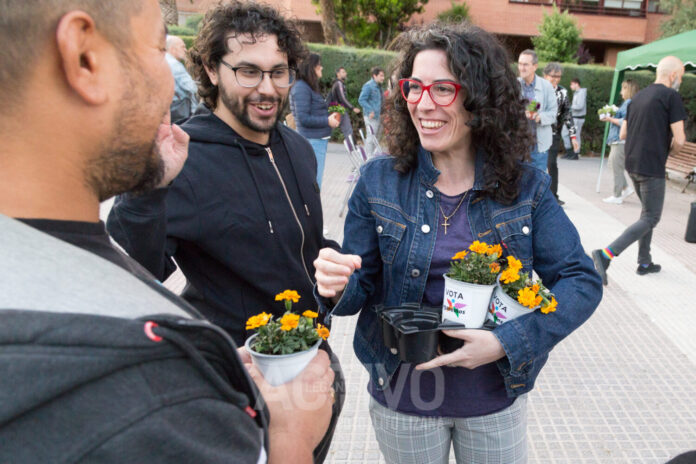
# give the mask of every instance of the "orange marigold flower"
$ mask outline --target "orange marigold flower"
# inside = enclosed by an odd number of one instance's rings
[[[548,305],[544,306],[541,307],[541,312],[545,314],[556,311],[558,302],[557,301],[554,296],[553,298],[552,296],[550,303]]]
[[[500,265],[496,262],[489,264],[490,270],[490,272],[496,274],[494,273],[498,273],[500,270]]]
[[[523,268],[521,261],[512,256],[508,256],[507,258],[508,262],[508,268],[514,271],[515,272],[517,272]]]
[[[461,260],[465,258],[465,256],[469,253],[465,250],[462,250],[455,254],[451,259],[452,260]]]
[[[293,303],[297,303],[301,297],[300,296],[296,291],[292,290],[286,290],[281,293],[277,294],[275,297],[275,301],[279,301],[288,300],[292,301]]]
[[[252,330],[260,327],[265,325],[270,321],[271,315],[267,313],[263,312],[263,313],[253,316],[248,319],[246,323],[246,330]]]
[[[531,286],[533,292],[537,294],[539,293],[540,288],[539,284],[533,284],[532,287]]]
[[[290,331],[298,326],[300,316],[296,314],[287,313],[280,319],[281,326],[281,330],[286,331]]]
[[[489,246],[486,253],[490,256],[490,255],[497,254],[498,257],[502,256],[502,247],[498,244],[493,245]]]
[[[481,242],[477,240],[470,245],[469,250],[476,253],[481,254],[486,254],[488,249],[488,245],[484,242]]]
[[[507,284],[515,282],[520,279],[520,275],[519,274],[516,270],[509,268],[502,272],[502,273],[500,278],[503,283]]]
[[[526,287],[518,291],[518,297],[517,299],[519,303],[531,309],[533,309],[539,305],[541,301],[541,297],[536,295],[530,288]]]
[[[307,310],[302,313],[302,316],[304,316],[308,318],[316,318],[318,317],[318,313],[310,310]]]
[[[323,324],[318,324],[316,331],[319,336],[320,337],[325,340],[329,337],[330,333],[329,329],[322,325]]]

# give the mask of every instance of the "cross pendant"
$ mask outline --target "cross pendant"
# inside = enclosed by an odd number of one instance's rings
[[[447,232],[447,228],[450,224],[448,222],[448,218],[445,218],[444,222],[440,225],[443,225],[444,227],[444,233],[446,236]]]

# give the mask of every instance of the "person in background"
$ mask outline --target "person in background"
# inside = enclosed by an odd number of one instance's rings
[[[351,123],[349,111],[353,111],[356,115],[360,113],[360,109],[352,105],[347,99],[345,81],[347,77],[347,70],[343,67],[339,67],[336,72],[336,78],[333,83],[327,99],[327,103],[330,104],[335,102],[343,106],[347,111],[341,116],[340,128],[345,139],[353,135],[353,129]]]
[[[165,31],[158,0],[55,0],[40,2],[1,0],[0,99],[8,112],[0,114],[0,135],[4,143],[0,158],[0,255],[4,275],[0,281],[0,437],[0,463],[86,462],[109,464],[137,462],[160,463],[313,463],[312,452],[327,430],[332,410],[330,387],[333,376],[326,353],[320,353],[301,376],[286,385],[272,388],[250,363],[248,374],[234,344],[219,327],[205,320],[196,309],[163,287],[152,275],[112,244],[99,218],[99,203],[126,190],[140,194],[173,181],[187,159],[189,136],[168,120],[174,84],[165,56]]]
[[[197,86],[186,69],[183,63],[186,58],[186,47],[184,42],[179,36],[168,35],[166,41],[166,46],[167,50],[166,59],[174,78],[175,86],[174,95],[170,109],[171,121],[176,122],[186,119],[192,115],[198,104],[196,96],[197,92]]]
[[[613,195],[603,199],[604,202],[614,204],[622,204],[623,200],[635,192],[634,188],[627,183],[625,172],[625,140],[621,140],[619,137],[620,128],[625,118],[630,103],[632,98],[638,91],[638,84],[629,78],[622,83],[620,92],[623,102],[616,113],[614,117],[608,117],[605,121],[611,123],[607,143],[610,147],[609,159],[613,170],[614,184]]]
[[[320,56],[315,53],[310,53],[308,57],[298,65],[297,79],[290,92],[290,107],[295,120],[296,130],[308,140],[312,147],[317,161],[317,172],[316,181],[319,188],[321,188],[327,149],[332,130],[340,125],[340,113],[329,114],[326,100],[320,95],[319,80],[322,76],[323,69]]]
[[[381,88],[381,84],[384,82],[385,76],[384,69],[377,67],[371,68],[371,79],[364,84],[361,90],[358,101],[362,108],[366,130],[370,127],[375,137],[379,140],[381,129],[380,117],[382,108],[383,97]],[[376,146],[367,132],[366,134],[367,140],[365,149],[368,156],[373,156]]]
[[[533,50],[527,49],[520,54],[518,59],[519,83],[521,88],[522,98],[527,103],[535,101],[540,105],[535,113],[525,109],[525,114],[535,138],[531,147],[531,162],[533,166],[542,171],[546,172],[548,163],[548,151],[551,146],[553,138],[553,126],[557,119],[557,101],[553,87],[548,81],[537,76],[538,59],[536,54]]]
[[[451,446],[458,463],[516,464],[527,463],[527,396],[553,347],[590,317],[601,299],[602,286],[575,228],[549,190],[550,178],[527,162],[532,141],[517,80],[509,65],[509,54],[493,35],[467,23],[454,25],[435,23],[406,31],[395,42],[400,89],[391,99],[387,142],[391,156],[379,157],[365,164],[348,206],[342,250],[322,249],[315,263],[318,299],[322,313],[332,316],[359,315],[354,337],[355,353],[369,373],[370,415],[380,449],[388,464],[448,463]],[[461,348],[420,365],[401,362],[398,355],[385,346],[375,307],[414,304],[443,307],[444,278],[454,254],[469,247],[475,239],[492,244],[503,243],[507,253],[520,258],[526,273],[536,272],[556,295],[559,310],[546,314],[536,311],[499,326],[493,330],[457,330],[444,333],[466,341]]]
[[[581,146],[581,139],[582,129],[585,120],[587,108],[586,101],[587,93],[587,89],[580,86],[580,80],[576,77],[571,80],[570,87],[573,92],[572,102],[571,107],[574,125],[576,129],[576,137],[578,144],[577,150],[573,145],[573,152],[567,153],[564,157],[564,159],[577,160],[579,157]]]
[[[655,82],[635,94],[627,110],[626,116],[621,126],[619,138],[626,141],[625,148],[626,161],[625,165],[641,203],[641,214],[639,219],[629,227],[607,247],[593,251],[592,255],[596,268],[601,276],[604,285],[608,285],[607,270],[612,260],[620,255],[628,246],[637,241],[639,246],[637,274],[643,276],[648,274],[660,272],[661,266],[653,262],[650,250],[653,230],[659,222],[663,209],[666,184],[665,175],[665,166],[669,155],[679,153],[686,141],[684,129],[684,122],[687,116],[682,100],[678,93],[685,70],[681,60],[673,56],[668,56],[661,59],[657,66]]]
[[[307,53],[296,25],[273,8],[258,2],[224,2],[207,12],[190,53],[193,72],[199,85],[199,93],[212,113],[191,117],[181,127],[191,138],[188,158],[179,175],[156,190],[138,195],[124,195],[117,198],[108,218],[107,227],[113,238],[136,260],[162,282],[173,273],[177,265],[190,283],[183,296],[205,316],[222,328],[240,345],[254,333],[246,329],[247,318],[264,311],[281,317],[286,307],[274,297],[286,288],[297,291],[302,299],[294,307],[301,311],[317,308],[312,298],[314,285],[312,261],[325,246],[339,248],[337,243],[324,238],[321,198],[316,184],[317,164],[310,144],[303,136],[279,122],[295,77],[295,69]],[[336,400],[329,429],[315,451],[315,459],[320,463],[326,457],[345,394],[340,364],[327,341],[320,348],[329,354],[335,374]]]
[[[557,120],[553,127],[553,139],[552,144],[549,150],[548,165],[548,172],[551,178],[551,190],[560,206],[566,203],[558,198],[557,192],[558,186],[558,166],[557,159],[561,141],[561,128],[566,127],[571,135],[573,145],[576,150],[578,146],[575,134],[575,129],[572,118],[570,108],[570,102],[565,88],[559,84],[562,77],[562,68],[560,64],[555,62],[550,62],[544,69],[544,78],[550,82],[554,88],[557,100],[558,108]]]

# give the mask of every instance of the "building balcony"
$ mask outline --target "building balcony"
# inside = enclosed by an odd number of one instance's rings
[[[639,18],[645,18],[648,13],[663,13],[660,10],[659,0],[509,0],[510,3],[534,5],[556,5],[562,11],[566,10],[571,13],[582,14],[615,16],[623,16]]]

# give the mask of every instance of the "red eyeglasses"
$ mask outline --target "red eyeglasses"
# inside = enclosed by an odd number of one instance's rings
[[[449,106],[454,102],[461,88],[460,84],[450,81],[445,81],[435,82],[429,85],[425,85],[420,81],[412,79],[400,79],[399,84],[402,95],[408,103],[418,104],[427,90],[432,101],[439,106]]]

